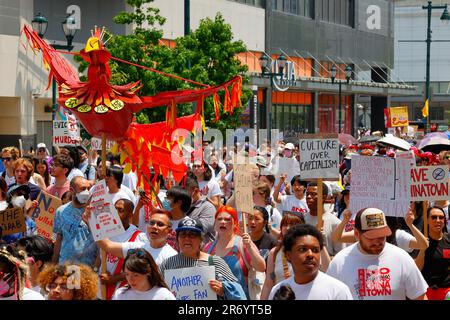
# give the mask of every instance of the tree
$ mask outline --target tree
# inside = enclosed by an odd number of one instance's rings
[[[238,74],[243,74],[248,68],[241,64],[236,55],[247,50],[242,41],[233,41],[233,36],[230,25],[226,24],[222,16],[218,13],[214,21],[208,18],[202,20],[198,29],[187,36],[176,39],[176,47],[172,49],[159,43],[163,35],[162,30],[155,28],[156,24],[162,26],[166,20],[159,15],[159,10],[148,5],[155,0],[126,0],[127,4],[133,8],[133,12],[123,12],[113,18],[115,22],[121,24],[136,24],[132,34],[124,36],[115,36],[107,43],[107,47],[113,57],[117,58],[210,85],[215,85],[223,83]],[[147,96],[166,91],[195,88],[192,84],[124,63],[110,60],[110,65],[112,77],[111,82],[118,85],[140,80],[144,86],[138,93],[142,96]],[[223,115],[217,123],[212,122],[215,118],[212,98],[207,98],[205,102],[205,119],[207,126],[221,129],[238,127],[238,117],[242,110],[235,111],[232,116]],[[143,110],[137,116],[137,121],[141,123],[157,122],[165,120],[165,106]],[[193,113],[191,104],[177,106],[177,115],[181,116]],[[244,106],[252,94],[249,90],[244,90],[241,101]],[[79,68],[82,73],[87,67],[87,63],[81,63]],[[242,83],[249,82],[245,76]]]

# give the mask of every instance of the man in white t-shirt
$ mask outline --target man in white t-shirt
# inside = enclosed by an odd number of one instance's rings
[[[299,175],[294,176],[291,181],[291,183],[293,194],[291,195],[280,195],[280,191],[281,187],[284,183],[287,175],[285,174],[281,174],[279,182],[276,186],[273,194],[274,200],[278,204],[278,209],[282,212],[286,211],[297,212],[301,213],[304,215],[309,211],[307,203],[305,198],[306,182],[301,180]]]
[[[359,211],[356,216],[354,232],[358,242],[340,251],[330,263],[327,273],[345,283],[350,289],[354,299],[365,300],[403,300],[407,298],[413,300],[421,300],[426,299],[427,284],[412,258],[403,250],[386,242],[386,237],[391,236],[391,231],[387,225],[385,215],[379,208],[366,208]]]
[[[284,251],[287,259],[291,264],[294,272],[294,275],[282,281],[273,287],[269,296],[269,300],[272,300],[275,294],[281,286],[285,285],[290,286],[295,295],[295,300],[353,300],[350,290],[344,283],[319,271],[321,251],[324,247],[324,241],[321,233],[316,227],[306,224],[301,225],[297,225],[289,229],[288,233],[283,238]]]
[[[125,232],[119,235],[112,237],[111,241],[119,243],[132,242],[144,242],[148,241],[146,235],[139,230],[136,226],[130,224],[130,220],[132,216],[134,208],[134,204],[128,199],[123,198],[116,201],[114,205],[122,222]],[[111,253],[107,253],[106,258],[106,273],[100,275],[100,283],[106,285],[107,296],[107,300],[110,300],[114,291],[119,287],[126,284],[120,282],[125,281],[125,276],[122,272],[123,259],[113,255]]]
[[[151,254],[157,265],[160,265],[164,259],[176,255],[177,251],[172,248],[167,242],[167,238],[172,229],[171,221],[167,213],[163,212],[160,212],[151,214],[147,226],[146,238],[141,241],[127,242],[121,243],[112,241],[108,238],[97,241],[98,247],[104,250],[112,255],[123,259],[126,257],[127,253],[130,249],[143,248]]]

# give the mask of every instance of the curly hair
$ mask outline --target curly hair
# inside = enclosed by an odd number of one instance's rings
[[[97,295],[99,278],[97,274],[88,266],[84,264],[71,264],[67,263],[64,265],[59,265],[53,264],[47,265],[39,275],[38,281],[41,288],[45,290],[46,286],[52,283],[59,277],[63,278],[66,282],[69,277],[73,275],[74,271],[67,267],[71,266],[75,266],[79,269],[80,273],[80,278],[79,276],[80,284],[79,289],[73,289],[73,300],[92,300],[96,299]]]

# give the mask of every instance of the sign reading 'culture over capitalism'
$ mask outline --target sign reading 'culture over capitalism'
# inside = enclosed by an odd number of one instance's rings
[[[302,179],[317,179],[321,178],[326,179],[339,179],[339,173],[338,167],[339,163],[339,149],[338,134],[309,134],[307,135],[301,135],[299,143],[300,159],[300,170]]]

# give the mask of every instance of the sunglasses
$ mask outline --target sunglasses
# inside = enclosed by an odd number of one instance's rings
[[[199,237],[199,233],[186,231],[184,232],[180,232],[178,235],[179,238],[194,238]]]
[[[3,156],[2,161],[10,161],[11,159],[11,157],[4,157]]]
[[[432,215],[429,217],[433,220],[445,220],[445,216]]]
[[[153,226],[155,225],[160,228],[167,226],[167,225],[160,221],[151,220],[147,223],[149,226]]]
[[[127,258],[131,256],[131,255],[135,255],[137,258],[146,260],[150,265],[152,264],[150,260],[146,254],[146,252],[144,249],[140,248],[135,248],[137,249],[131,249],[127,251]]]

